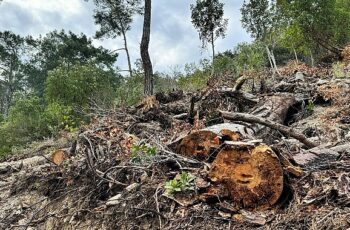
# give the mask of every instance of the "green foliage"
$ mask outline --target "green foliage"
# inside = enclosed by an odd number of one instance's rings
[[[64,65],[68,68],[74,65],[81,65],[94,64],[105,69],[112,69],[117,57],[117,54],[113,54],[108,50],[101,47],[96,47],[92,44],[92,40],[83,34],[78,35],[71,32],[67,33],[63,30],[59,32],[57,31],[50,32],[46,36],[36,39],[28,38],[27,41],[32,47],[32,52],[27,54],[30,58],[28,63],[26,65],[26,71],[28,86],[34,90],[39,97],[43,97],[44,94],[45,84],[49,72],[60,66]]]
[[[255,42],[250,44],[246,43],[241,43],[236,46],[233,53],[234,53],[234,59],[235,63],[236,71],[239,75],[242,71],[247,70],[258,70],[256,71],[263,69],[267,64],[267,59],[263,45],[259,43]]]
[[[272,28],[272,13],[270,9],[269,0],[248,0],[248,2],[244,0],[244,2],[241,9],[242,19],[241,18],[242,25],[252,37],[259,40],[263,40],[267,35],[268,31]]]
[[[74,113],[71,107],[69,106],[62,105],[56,102],[51,102],[46,108],[44,112],[44,114],[48,128],[49,132],[53,135],[57,135],[60,130],[64,130],[70,132],[74,132],[78,126],[79,125],[79,121],[80,120],[75,117],[74,118]]]
[[[314,102],[311,100],[310,100],[306,106],[306,112],[309,116],[310,115],[313,113],[315,106]]]
[[[44,136],[48,134],[48,131],[44,125],[45,123],[45,118],[43,115],[44,109],[37,97],[26,97],[17,99],[14,105],[10,109],[8,117],[1,123],[0,130],[0,153],[5,153],[11,150],[12,147],[16,145],[22,145],[39,138]]]
[[[203,44],[203,47],[205,47],[207,43],[212,43],[219,37],[224,37],[227,26],[228,20],[223,18],[224,12],[223,8],[224,4],[219,2],[218,0],[197,0],[195,5],[191,4],[191,12],[192,12],[191,16],[193,25],[197,29],[199,33],[199,37]]]
[[[332,65],[333,74],[335,78],[344,78],[348,76],[348,72],[346,71],[346,67],[345,63],[339,62],[337,62]]]
[[[184,192],[190,190],[194,190],[194,182],[193,184],[195,177],[191,174],[186,172],[182,172],[181,174],[177,176],[173,179],[166,182],[165,185],[166,193],[171,194],[179,192]]]
[[[207,84],[208,79],[210,78],[211,72],[211,68],[209,60],[205,59],[204,59],[200,61],[199,66],[194,63],[192,63],[186,64],[184,69],[185,73],[184,75],[180,76],[177,80],[177,87],[182,90],[187,91],[195,91],[204,88]]]
[[[7,115],[10,106],[12,102],[13,97],[16,91],[22,91],[24,88],[23,59],[23,55],[26,48],[24,38],[9,31],[0,32],[0,114]]]
[[[306,42],[320,52],[320,48],[339,54],[339,47],[343,46],[350,41],[350,12],[349,1],[339,0],[298,0],[290,1],[282,0],[279,4],[285,17],[288,21],[288,24],[295,30],[299,30],[296,34],[297,41],[300,37]]]
[[[122,34],[131,29],[132,17],[136,13],[140,14],[142,10],[141,4],[141,0],[112,0],[114,1],[106,0],[94,0],[97,8],[94,15],[95,23],[100,26],[100,30],[96,32],[96,37],[99,38],[105,37],[110,38],[115,38],[122,35]]]
[[[126,106],[134,105],[136,104],[142,99],[143,95],[143,76],[140,74],[135,73],[130,77],[126,77],[122,78],[122,79],[119,86],[116,90],[116,104],[121,107]]]
[[[68,69],[66,66],[62,66],[50,72],[46,83],[45,96],[47,102],[51,103],[55,102],[62,105],[71,107],[74,109],[89,109],[97,104],[101,108],[110,108],[113,104],[114,96],[114,92],[118,85],[118,79],[113,73],[104,71],[104,70],[93,65],[74,65]]]
[[[134,145],[132,146],[131,155],[131,161],[136,162],[140,162],[149,158],[156,155],[157,151],[157,148],[153,146],[151,146],[144,144],[140,144],[142,145]]]

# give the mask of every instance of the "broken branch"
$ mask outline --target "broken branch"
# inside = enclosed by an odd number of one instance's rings
[[[251,123],[257,123],[279,131],[283,134],[294,138],[302,143],[308,147],[311,148],[318,146],[319,145],[307,139],[307,137],[302,134],[295,132],[293,129],[278,123],[253,115],[241,113],[233,113],[219,110],[219,111],[223,117],[224,118],[229,120],[240,121]]]

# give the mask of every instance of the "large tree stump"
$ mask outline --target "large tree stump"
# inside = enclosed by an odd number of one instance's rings
[[[237,208],[267,208],[275,204],[281,195],[283,190],[283,170],[277,156],[269,146],[262,144],[255,146],[251,144],[233,144],[227,144],[219,153],[213,163],[209,175],[210,179],[216,183],[225,184],[230,194],[230,196]]]

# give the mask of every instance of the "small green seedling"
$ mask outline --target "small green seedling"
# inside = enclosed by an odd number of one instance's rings
[[[139,145],[133,145],[131,151],[131,157],[132,161],[141,161],[149,157],[155,156],[157,152],[157,148],[155,147],[150,146],[143,144]]]
[[[181,173],[183,174],[178,175],[173,179],[166,182],[165,185],[166,193],[168,194],[172,194],[178,192],[192,190],[194,190],[194,184],[193,182],[195,178],[193,175],[186,172]]]

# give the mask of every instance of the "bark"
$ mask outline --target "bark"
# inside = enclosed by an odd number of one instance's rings
[[[313,54],[311,48],[310,50],[310,56],[311,62],[311,66],[314,67],[314,59]]]
[[[215,53],[214,38],[214,32],[213,30],[211,34],[211,38],[212,54],[212,71],[211,75],[213,76],[215,71],[214,63]]]
[[[295,57],[297,63],[299,63],[299,62],[296,50],[295,49],[294,47],[293,50]]]
[[[153,69],[148,49],[149,49],[150,36],[151,16],[151,0],[145,0],[144,15],[143,33],[140,47],[141,55],[144,71],[144,94],[145,96],[149,96],[153,95]]]
[[[224,111],[220,111],[220,112],[225,119],[227,119],[235,121],[241,121],[250,123],[255,124],[260,124],[279,131],[283,134],[294,138],[310,148],[318,146],[317,144],[311,141],[305,136],[301,134],[296,132],[291,128],[275,122],[270,120],[259,117],[254,115],[239,113],[232,113]]]
[[[130,55],[129,53],[127,41],[126,34],[123,27],[122,28],[122,32],[124,43],[124,48],[127,56],[128,66],[130,76],[132,76],[132,69]]]
[[[248,77],[243,75],[244,76],[239,77],[236,81],[234,88],[233,86],[234,91],[240,91],[243,85],[246,81],[247,79],[248,81]]]
[[[268,56],[270,63],[271,67],[275,73],[277,73],[280,77],[280,74],[278,70],[277,66],[273,52],[274,51],[271,51],[267,45],[265,45]]]

